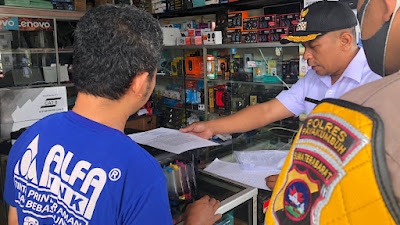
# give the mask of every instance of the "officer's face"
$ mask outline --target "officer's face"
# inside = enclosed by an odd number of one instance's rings
[[[335,37],[333,37],[332,33],[328,33],[320,37],[313,41],[302,44],[306,47],[305,48],[304,59],[307,60],[309,66],[311,66],[313,70],[315,70],[318,75],[334,75],[341,70],[340,65],[340,48],[339,48]]]

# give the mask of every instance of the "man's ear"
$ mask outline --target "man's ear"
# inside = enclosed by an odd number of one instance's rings
[[[385,6],[385,10],[383,15],[383,19],[385,22],[389,21],[394,12],[396,5],[396,1],[398,0],[383,0],[383,2]]]
[[[341,33],[339,37],[340,43],[340,44],[343,48],[344,50],[348,50],[348,49],[353,46],[352,45],[354,40],[354,35],[349,32],[345,32]]]
[[[145,94],[146,93],[149,80],[148,78],[149,74],[148,72],[138,73],[133,79],[130,88],[129,88],[135,95],[139,97],[143,97]]]

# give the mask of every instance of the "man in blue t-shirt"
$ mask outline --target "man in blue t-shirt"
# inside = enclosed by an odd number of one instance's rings
[[[162,48],[162,32],[158,22],[149,14],[134,7],[126,6],[103,5],[87,12],[78,24],[75,32],[74,55],[74,80],[78,93],[75,106],[72,111],[54,114],[43,119],[32,126],[17,140],[10,153],[8,160],[4,198],[10,205],[9,224],[32,224],[36,225],[49,224],[137,224],[141,225],[162,224],[172,224],[172,220],[167,195],[166,180],[159,164],[155,159],[123,133],[124,127],[128,117],[146,103],[154,88],[156,66],[160,59]],[[186,212],[186,224],[212,224],[222,216],[214,214],[221,203],[206,196],[191,205]]]

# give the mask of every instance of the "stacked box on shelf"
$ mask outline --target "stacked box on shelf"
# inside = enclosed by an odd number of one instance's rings
[[[182,10],[183,8],[183,4],[182,0],[167,0],[167,10],[169,11]]]
[[[156,13],[165,13],[167,9],[167,1],[165,0],[153,0],[151,1],[152,5],[152,8],[155,14]]]
[[[65,10],[75,10],[74,2],[73,0],[51,0],[52,5],[53,3],[53,7],[54,9]],[[79,2],[80,1],[76,0],[74,1]],[[85,8],[86,10],[86,6],[85,4]]]
[[[205,0],[205,5],[219,4],[219,0]]]
[[[227,35],[227,39],[226,43],[241,43],[242,41],[243,20],[243,19],[248,18],[248,12],[246,11],[236,11],[234,12],[229,12],[228,15]]]
[[[287,36],[288,36],[289,32],[289,27],[278,27],[276,28],[271,28],[270,30],[269,41],[272,42],[278,42],[283,38]]]
[[[298,13],[291,13],[289,14],[284,14],[280,15],[280,26],[283,27],[288,27],[289,29],[289,34],[291,34],[294,32],[300,18],[300,14]]]
[[[279,16],[275,14],[270,14],[272,15],[265,15],[259,16],[259,20],[258,27],[259,25],[258,29],[265,29],[272,28],[276,27],[279,23]]]
[[[193,8],[197,7],[201,7],[205,6],[205,0],[192,0]]]
[[[53,6],[50,1],[42,0],[4,0],[4,4],[6,5],[13,6],[20,6],[27,7],[42,8],[53,9]]]
[[[244,18],[243,21],[243,28],[241,36],[241,43],[257,43],[258,41],[258,26],[259,18],[258,16],[256,17],[252,17]]]
[[[0,49],[11,49],[11,43],[13,39],[12,40],[12,35],[11,31],[7,31],[3,30],[5,31],[0,31]]]

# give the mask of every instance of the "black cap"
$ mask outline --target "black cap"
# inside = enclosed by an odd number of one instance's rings
[[[301,15],[301,19],[298,24],[294,33],[282,39],[280,43],[285,44],[292,42],[295,43],[301,43],[308,42],[320,37],[329,32],[354,27],[357,25],[357,20],[355,15],[348,5],[337,1],[320,1],[310,5],[302,10]]]

